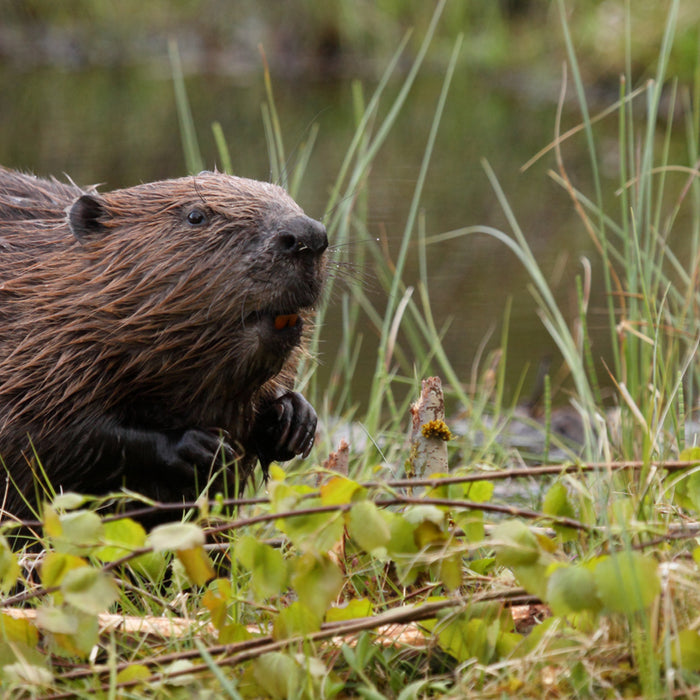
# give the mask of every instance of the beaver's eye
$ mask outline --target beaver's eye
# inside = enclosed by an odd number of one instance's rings
[[[196,208],[187,213],[187,220],[191,225],[196,226],[204,224],[206,221],[206,217],[205,213],[201,210]]]

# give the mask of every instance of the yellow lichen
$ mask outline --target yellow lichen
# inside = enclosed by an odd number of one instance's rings
[[[426,438],[436,438],[445,441],[449,441],[453,437],[448,427],[444,421],[440,420],[433,420],[424,424],[421,429],[422,435]]]

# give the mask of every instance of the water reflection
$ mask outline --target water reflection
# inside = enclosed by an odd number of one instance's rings
[[[106,189],[182,175],[185,169],[171,82],[166,70],[143,67],[99,67],[69,72],[44,66],[25,70],[0,64],[0,162],[7,166],[61,177],[64,172],[80,184],[103,183]],[[449,98],[423,198],[428,235],[476,223],[505,227],[505,221],[480,165],[480,158],[487,158],[499,176],[544,271],[558,281],[557,291],[572,319],[577,314],[573,276],[579,269],[578,258],[592,248],[563,193],[544,176],[549,158],[523,176],[518,167],[553,137],[554,100],[535,101],[531,94],[513,90],[461,68]],[[511,390],[517,386],[526,367],[534,371],[541,357],[557,353],[537,317],[527,288],[528,278],[515,257],[496,241],[471,235],[429,250],[430,292],[438,325],[452,319],[445,341],[449,354],[465,382],[469,380],[477,350],[484,337],[499,327],[507,297],[514,299],[509,345],[508,374]],[[276,98],[291,159],[313,123],[321,127],[317,145],[298,200],[311,216],[320,216],[354,129],[350,79],[304,81],[297,77],[293,80],[275,79]],[[370,235],[383,237],[391,247],[399,244],[442,79],[441,72],[428,73],[418,81],[371,174]],[[216,155],[210,124],[219,120],[228,139],[236,174],[263,179],[270,177],[260,109],[264,97],[261,71],[242,77],[202,74],[189,76],[187,84],[205,161],[214,166]],[[331,311],[323,346],[330,357],[337,341],[339,307]],[[367,383],[376,358],[371,331],[365,340],[365,370],[357,373]],[[583,155],[569,148],[570,166],[576,171]],[[418,280],[414,261],[405,278],[408,285]],[[598,333],[596,354],[605,352],[606,339]],[[497,330],[487,346],[496,347],[501,332]],[[369,291],[381,306],[382,293],[378,289]],[[603,306],[599,293],[592,305]],[[354,396],[364,394],[361,384]]]

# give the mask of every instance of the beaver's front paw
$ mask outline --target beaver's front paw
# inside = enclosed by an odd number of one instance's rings
[[[266,479],[269,464],[273,461],[288,461],[296,455],[307,457],[314,443],[317,421],[317,415],[310,403],[300,394],[295,392],[288,392],[267,405],[257,417],[253,433],[254,445]]]
[[[154,445],[157,463],[164,473],[175,479],[183,479],[193,482],[196,474],[204,477],[218,464],[232,464],[237,457],[227,442],[214,433],[199,429],[191,429],[180,432],[175,432],[168,434],[158,434],[158,438]]]

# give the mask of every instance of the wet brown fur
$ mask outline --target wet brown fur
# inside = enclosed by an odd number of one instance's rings
[[[297,349],[284,346],[278,353],[265,346],[254,316],[258,312],[299,313],[307,320],[324,278],[321,260],[303,267],[281,255],[272,242],[286,221],[304,214],[283,189],[270,184],[214,173],[149,184],[98,195],[107,215],[100,218],[101,234],[77,240],[67,223],[67,208],[89,190],[0,168],[0,455],[13,481],[31,501],[36,452],[54,486],[89,492],[102,492],[122,486],[125,477],[121,472],[96,474],[90,465],[100,458],[100,444],[90,436],[96,416],[117,422],[126,417],[138,427],[140,412],[150,428],[168,430],[190,427],[227,431],[231,445],[246,444],[257,409],[293,384]],[[125,481],[127,486],[164,500],[185,495],[160,475],[144,474]],[[184,218],[194,206],[207,214],[206,226],[192,228]],[[10,512],[23,513],[22,499],[10,487],[5,505]],[[238,467],[246,478],[256,462],[249,456]]]

